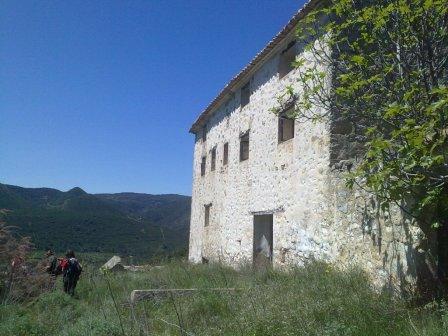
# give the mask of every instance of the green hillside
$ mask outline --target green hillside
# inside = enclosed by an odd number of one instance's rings
[[[0,207],[3,219],[8,225],[15,226],[18,234],[31,237],[37,249],[51,248],[58,251],[63,251],[69,248],[84,252],[109,252],[127,255],[149,257],[155,254],[167,253],[187,248],[190,207],[190,197],[178,195],[154,195],[131,193],[89,195],[80,188],[74,188],[66,192],[48,188],[24,188],[10,185],[0,184]]]

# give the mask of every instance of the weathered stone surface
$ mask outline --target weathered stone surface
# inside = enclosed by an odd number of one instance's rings
[[[122,271],[125,269],[123,265],[122,264],[121,258],[118,256],[114,256],[108,260],[102,267],[101,265],[101,270],[106,271],[104,270],[115,271]]]
[[[317,122],[305,121],[295,123],[295,137],[280,144],[278,140],[278,118],[270,109],[277,106],[277,98],[289,84],[300,94],[302,90],[297,79],[297,69],[280,79],[277,72],[281,47],[250,76],[251,95],[249,104],[240,108],[240,90],[229,96],[228,101],[221,105],[207,122],[207,134],[205,142],[197,133],[194,148],[193,183],[189,251],[189,260],[198,263],[204,260],[219,262],[237,267],[241,264],[253,262],[253,236],[254,214],[273,214],[273,263],[275,267],[288,267],[303,264],[312,259],[332,262],[342,268],[355,265],[364,268],[378,287],[405,283],[415,284],[416,270],[414,252],[422,236],[421,230],[397,209],[391,209],[390,214],[381,213],[375,200],[361,190],[348,190],[345,186],[344,173],[353,166],[363,147],[352,133],[352,124],[343,122],[340,117],[323,119]],[[239,154],[239,136],[249,130],[249,159],[241,162]],[[315,62],[310,54],[301,53],[308,61],[305,66],[325,68]],[[204,227],[204,205],[211,205],[209,225]],[[210,162],[212,148],[216,148],[216,169],[212,172]],[[228,164],[223,164],[223,143],[228,143]],[[201,158],[207,156],[205,177],[200,175]],[[317,107],[312,107],[314,113],[327,112]]]

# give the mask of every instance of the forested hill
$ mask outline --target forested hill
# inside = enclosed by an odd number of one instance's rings
[[[60,252],[72,247],[75,251],[94,252],[111,252],[120,254],[149,257],[155,254],[168,253],[187,248],[191,197],[173,194],[165,195],[156,195],[133,193],[103,194],[89,194],[77,187],[65,192],[48,188],[24,188],[0,183],[0,218],[11,226],[16,226],[18,234],[31,237],[37,249],[50,247]]]

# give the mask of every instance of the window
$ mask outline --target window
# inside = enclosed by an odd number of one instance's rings
[[[241,107],[243,107],[247,105],[250,101],[250,82],[247,82],[241,89]]]
[[[204,156],[202,157],[201,166],[201,176],[204,176],[205,175],[206,165],[206,157]]]
[[[228,163],[228,143],[225,143],[223,147],[223,165],[227,165]]]
[[[210,222],[210,211],[212,204],[208,204],[204,205],[204,225],[205,227],[209,226]]]
[[[243,161],[248,159],[249,157],[249,131],[248,131],[240,137],[240,161]]]
[[[279,65],[278,70],[279,74],[279,78],[282,78],[290,72],[293,68],[292,62],[294,62],[296,54],[295,41],[291,41],[288,45],[285,50],[282,51],[280,55]]]
[[[215,170],[216,162],[216,148],[215,146],[212,150],[211,155],[211,171],[214,171]]]
[[[279,114],[278,125],[278,137],[279,143],[290,139],[294,138],[294,131],[295,121],[292,115],[291,116],[292,110],[292,109],[286,111]]]
[[[206,141],[207,131],[206,126],[204,126],[202,130],[202,141],[204,142]]]

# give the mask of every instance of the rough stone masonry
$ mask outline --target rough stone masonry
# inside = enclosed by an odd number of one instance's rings
[[[283,29],[223,90],[199,117],[190,130],[195,136],[193,172],[193,186],[189,249],[189,261],[194,262],[219,262],[236,267],[245,263],[259,264],[272,263],[274,267],[289,267],[303,264],[314,259],[333,263],[339,267],[361,266],[369,274],[376,285],[404,289],[416,285],[418,269],[424,267],[424,258],[419,258],[419,248],[423,235],[420,229],[396,209],[388,214],[381,214],[374,198],[358,190],[349,190],[345,187],[344,178],[348,163],[356,151],[356,142],[351,138],[349,122],[340,119],[335,115],[320,122],[300,122],[288,120],[287,116],[274,114],[271,109],[276,106],[278,98],[290,84],[300,93],[296,70],[290,67],[291,58],[304,52],[303,47],[294,42],[295,28],[318,1],[309,1]],[[305,55],[309,61],[308,66],[323,66],[312,62],[312,55]]]

